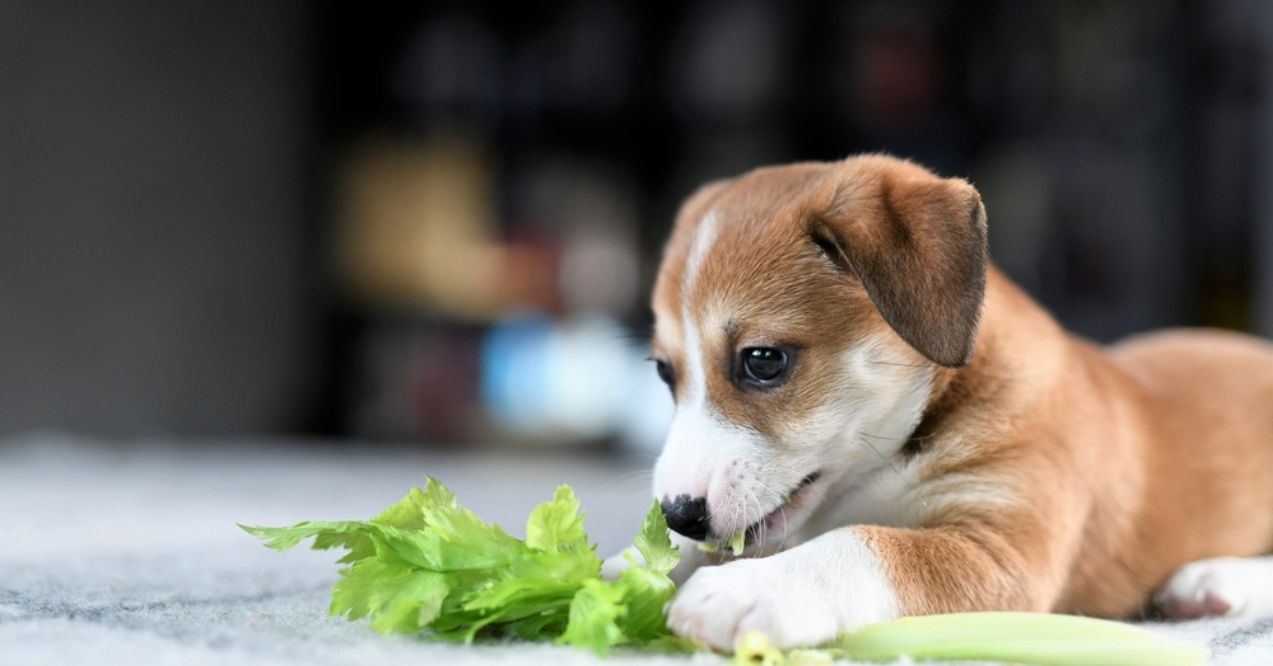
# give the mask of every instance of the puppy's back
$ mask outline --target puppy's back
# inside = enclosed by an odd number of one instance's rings
[[[1273,551],[1273,344],[1254,337],[1219,330],[1177,329],[1134,337],[1109,349],[1113,359],[1138,381],[1149,441],[1144,443],[1155,487],[1150,493],[1177,496],[1185,509],[1180,518],[1180,544],[1202,556],[1229,554],[1261,554]]]

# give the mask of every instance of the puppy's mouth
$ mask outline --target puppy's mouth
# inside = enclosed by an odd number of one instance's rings
[[[775,508],[760,519],[748,526],[743,530],[746,546],[752,546],[763,541],[770,535],[784,532],[789,525],[789,518],[803,508],[808,495],[808,491],[821,477],[821,471],[816,471],[804,477],[782,500]]]

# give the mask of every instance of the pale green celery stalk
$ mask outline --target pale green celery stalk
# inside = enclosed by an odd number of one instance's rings
[[[745,548],[746,530],[745,528],[736,532],[725,544],[729,546],[732,555],[736,557],[742,554]],[[712,554],[717,553],[720,549],[723,543],[711,543],[703,542],[696,545],[700,551]]]
[[[853,660],[870,661],[892,661],[905,656],[916,659],[959,660],[989,660],[1049,666],[1082,666],[1099,664],[1105,666],[1189,666],[1205,664],[1208,652],[1204,646],[1165,638],[1123,623],[1084,617],[1044,613],[984,612],[910,617],[866,626],[827,645],[833,652]]]

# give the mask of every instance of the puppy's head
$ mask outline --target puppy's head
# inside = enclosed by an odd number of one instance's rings
[[[652,300],[656,321],[652,355],[675,400],[676,414],[655,471],[655,491],[674,530],[694,540],[721,540],[746,529],[751,542],[798,527],[832,488],[863,478],[889,464],[917,424],[930,394],[934,368],[964,366],[972,354],[984,292],[987,257],[985,213],[977,192],[963,180],[940,178],[915,164],[883,156],[863,156],[836,163],[800,164],[759,170],[703,187],[683,205],[665,253]]]

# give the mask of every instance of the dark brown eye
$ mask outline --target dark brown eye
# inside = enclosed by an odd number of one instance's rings
[[[762,384],[770,384],[780,379],[785,373],[788,366],[788,358],[787,353],[780,349],[764,347],[752,347],[743,349],[741,353],[741,366],[746,378]]]
[[[674,389],[676,377],[674,372],[670,365],[664,361],[655,359],[656,371],[659,377],[670,389]]]

